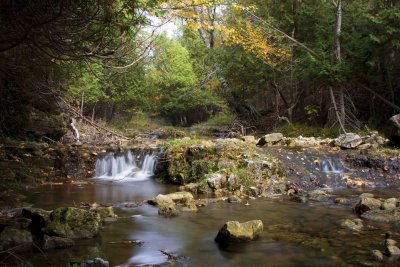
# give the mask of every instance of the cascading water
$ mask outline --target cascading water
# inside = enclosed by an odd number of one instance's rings
[[[345,172],[345,169],[343,165],[340,161],[331,159],[324,159],[322,160],[321,161],[321,171],[325,173],[334,173],[339,174]]]
[[[133,153],[130,149],[121,153],[109,152],[104,157],[97,159],[95,174],[93,178],[100,180],[117,182],[118,181],[124,182],[133,181],[139,181],[146,180],[153,176],[157,162],[157,154],[155,151],[142,149],[137,153]]]

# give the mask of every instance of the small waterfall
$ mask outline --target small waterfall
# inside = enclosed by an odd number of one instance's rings
[[[321,161],[321,168],[322,172],[327,173],[342,173],[346,170],[340,161],[335,161],[331,159],[325,159]]]
[[[134,153],[130,150],[125,151],[122,153],[109,152],[104,157],[97,159],[95,174],[93,178],[100,180],[115,181],[127,182],[128,181],[137,181],[146,180],[153,176],[157,162],[157,151],[142,149]]]

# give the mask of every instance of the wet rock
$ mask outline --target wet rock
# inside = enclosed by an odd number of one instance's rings
[[[200,189],[200,185],[197,183],[190,183],[179,187],[180,192],[181,191],[185,191],[197,194],[198,193]]]
[[[17,246],[21,246],[19,251],[29,249],[32,243],[32,237],[30,232],[26,230],[23,230],[10,227],[5,227],[1,233],[0,236],[0,251],[6,250],[13,247]]]
[[[168,217],[175,216],[179,213],[178,204],[181,208],[179,209],[182,211],[197,211],[197,207],[192,194],[188,192],[183,191],[179,192],[172,193],[165,195],[160,194],[156,197],[149,203],[153,203],[158,206],[160,215],[163,215]]]
[[[361,144],[363,142],[361,137],[357,134],[353,133],[347,133],[341,135],[337,138],[333,140],[334,145],[343,148],[349,148],[347,149],[355,148]]]
[[[59,208],[53,211],[50,215],[50,221],[46,225],[43,231],[47,234],[67,238],[76,239],[93,238],[98,232],[101,224],[101,220],[100,215],[94,212],[82,209],[70,207],[64,208]]]
[[[381,222],[387,222],[385,223],[400,221],[400,208],[394,208],[396,209],[388,210],[370,210],[365,212],[360,216],[364,219]]]
[[[354,220],[348,219],[346,219],[341,221],[340,226],[345,229],[347,229],[353,231],[361,231],[363,227],[363,224],[361,219],[352,219]]]
[[[237,196],[233,195],[234,196],[229,196],[228,198],[228,202],[231,203],[241,203],[242,201],[242,199]]]
[[[359,202],[355,207],[354,209],[357,214],[362,214],[367,211],[380,209],[381,205],[381,201],[377,199],[368,197],[362,197]]]
[[[398,199],[396,198],[391,198],[384,200],[382,204],[381,209],[385,210],[389,210],[394,209],[398,206]]]
[[[347,205],[351,203],[351,201],[349,199],[345,198],[335,198],[334,202],[337,204],[343,205]]]
[[[214,190],[219,189],[223,186],[224,178],[222,174],[218,173],[213,173],[211,174],[206,174],[205,177],[207,181],[208,186]]]
[[[374,194],[370,193],[362,193],[359,197],[359,199],[366,198],[374,198]]]
[[[103,220],[107,218],[115,218],[119,217],[115,214],[113,207],[109,206],[111,207],[96,207],[98,208],[91,210],[94,212],[100,215],[100,218]]]
[[[240,223],[237,221],[230,221],[226,222],[224,226],[220,229],[215,239],[216,242],[221,244],[232,243],[251,241],[260,236],[263,230],[263,224],[261,220],[253,220],[248,222]]]
[[[256,145],[258,146],[271,145],[277,144],[277,143],[283,139],[283,134],[281,133],[273,133],[265,135],[264,136],[260,138]]]
[[[374,260],[379,262],[383,261],[383,253],[381,251],[377,250],[373,250],[372,252],[372,256]]]
[[[98,257],[98,258],[93,259],[79,265],[77,266],[82,267],[110,267],[109,262],[103,259]]]
[[[309,200],[308,199],[305,195],[300,195],[294,194],[296,195],[290,195],[290,201],[301,203],[305,203]]]
[[[179,212],[175,204],[169,204],[167,205],[162,205],[158,207],[158,214],[159,214],[166,217],[173,217],[178,215],[179,213]]]
[[[385,253],[386,254],[389,256],[400,256],[400,250],[397,246],[393,245],[391,245],[386,248]]]
[[[26,218],[31,220],[29,227],[32,233],[36,236],[41,236],[42,234],[42,228],[44,228],[46,224],[50,221],[50,217],[51,211],[47,211],[42,209],[36,208],[25,208],[23,209],[22,210],[22,216]]]
[[[307,197],[311,200],[318,201],[324,201],[328,199],[329,197],[329,196],[326,191],[320,190],[312,190],[307,193]]]
[[[251,196],[256,197],[258,197],[260,194],[260,189],[259,189],[256,187],[253,186],[249,188],[249,192]]]
[[[42,249],[45,250],[59,248],[64,248],[71,247],[74,245],[74,241],[72,239],[54,236],[52,236],[44,235],[42,243]]]

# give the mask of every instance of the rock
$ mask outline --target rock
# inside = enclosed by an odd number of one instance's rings
[[[157,195],[152,201],[155,205],[159,206],[163,206],[167,205],[174,204],[174,202],[169,196],[161,194]]]
[[[173,203],[174,204],[163,205],[159,206],[158,209],[158,214],[162,215],[166,217],[173,217],[178,215],[179,213],[175,204]]]
[[[82,267],[109,267],[109,262],[101,258],[97,257],[97,258],[88,261],[77,266]]]
[[[256,143],[256,140],[254,136],[242,136],[242,137],[241,139],[245,142],[252,143]]]
[[[368,197],[362,197],[359,202],[355,207],[354,209],[356,213],[360,215],[367,211],[380,209],[381,205],[381,201],[377,199]]]
[[[390,246],[395,246],[397,243],[398,242],[394,240],[389,238],[386,238],[383,242],[383,248],[386,249]]]
[[[197,207],[192,194],[188,192],[183,191],[179,192],[172,193],[165,195],[160,194],[152,200],[159,209],[159,214],[167,217],[176,216],[179,212],[177,204],[181,206],[181,211],[197,211]]]
[[[237,221],[230,221],[226,222],[224,226],[220,229],[215,239],[216,242],[222,244],[231,243],[244,242],[253,240],[258,237],[259,237],[263,230],[263,224],[261,220],[253,220],[248,222],[240,223]]]
[[[198,193],[200,189],[200,185],[197,183],[190,183],[179,187],[180,191],[185,191],[197,194]]]
[[[312,190],[307,193],[307,197],[311,200],[318,201],[322,201],[327,200],[327,199],[329,196],[326,191],[318,190]]]
[[[351,203],[349,199],[343,198],[336,198],[334,201],[335,203],[343,205],[347,205]]]
[[[364,219],[376,221],[381,222],[387,222],[385,223],[392,222],[396,222],[400,221],[400,208],[394,208],[396,209],[388,210],[370,210],[365,212],[360,215]]]
[[[6,250],[13,247],[17,246],[21,246],[20,247],[19,251],[29,249],[32,243],[32,237],[30,232],[26,230],[23,230],[10,227],[5,227],[1,233],[0,236],[0,251]]]
[[[32,233],[36,236],[41,236],[42,234],[42,228],[44,228],[46,224],[50,221],[50,217],[51,211],[47,211],[42,209],[36,208],[26,208],[22,209],[22,216],[26,218],[31,220],[30,226],[29,227]]]
[[[224,178],[222,174],[218,173],[213,173],[211,174],[206,174],[205,177],[206,181],[207,179],[207,183],[210,188],[215,189],[213,190],[219,189],[223,186],[224,180]]]
[[[242,201],[238,196],[232,195],[234,196],[229,196],[228,198],[228,202],[231,203],[241,203]]]
[[[389,256],[400,256],[400,250],[397,246],[393,245],[389,246],[388,246],[385,251],[385,253]]]
[[[398,202],[397,198],[391,198],[384,200],[382,204],[381,209],[385,210],[389,210],[394,209],[398,206]]]
[[[400,147],[400,114],[398,114],[393,116],[389,119],[387,135],[388,136],[390,141],[390,145],[396,147]]]
[[[353,231],[358,231],[362,230],[363,226],[362,220],[361,219],[357,219],[349,220],[351,219],[346,219],[341,221],[340,226],[345,229],[347,229]]]
[[[119,217],[114,213],[114,211],[113,207],[109,206],[111,207],[96,207],[98,208],[91,210],[94,212],[100,215],[100,218],[103,220],[107,218],[115,218]]]
[[[46,225],[43,231],[47,234],[66,238],[75,239],[91,238],[97,235],[101,224],[101,220],[100,215],[94,212],[82,209],[70,207],[64,208],[59,208],[53,211],[50,215],[50,221]]]
[[[45,250],[57,248],[64,248],[71,247],[74,245],[74,241],[72,239],[54,236],[52,236],[44,235],[42,243],[42,247],[44,251]]]
[[[258,146],[271,145],[277,144],[277,143],[283,139],[283,134],[281,133],[273,133],[265,135],[264,136],[260,138],[256,145]]]
[[[254,197],[258,197],[260,194],[260,189],[256,188],[258,187],[251,186],[249,189],[250,195]]]
[[[366,144],[362,144],[357,147],[357,149],[362,150],[370,149],[372,146],[372,144],[368,143],[364,143]]]
[[[377,250],[373,250],[372,253],[372,255],[373,259],[379,262],[383,261],[383,253],[381,251]]]
[[[341,135],[333,141],[335,146],[338,146],[342,148],[355,148],[361,144],[362,143],[362,139],[358,134],[352,133],[347,133]]]
[[[359,197],[359,199],[366,198],[374,198],[374,194],[370,193],[362,193]]]

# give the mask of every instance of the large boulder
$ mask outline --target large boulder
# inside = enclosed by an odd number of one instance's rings
[[[230,221],[226,222],[224,226],[220,229],[215,239],[215,241],[221,244],[232,243],[245,242],[253,240],[261,235],[263,228],[263,224],[261,220],[253,220],[248,222],[240,223],[237,221]]]
[[[10,248],[18,246],[20,250],[24,250],[29,249],[32,243],[32,237],[30,232],[26,230],[23,230],[10,227],[5,227],[1,233],[0,236],[0,251],[6,250]]]
[[[101,225],[101,220],[100,215],[94,212],[82,209],[70,207],[64,208],[59,208],[53,211],[50,215],[50,219],[43,230],[45,234],[52,235],[67,238],[73,239],[77,239],[92,238],[97,235]]]
[[[256,145],[258,146],[271,145],[277,144],[279,142],[283,139],[283,134],[281,133],[273,133],[265,135],[264,136],[260,138]]]
[[[355,148],[360,145],[363,141],[361,137],[357,134],[353,133],[348,133],[340,135],[338,138],[337,138],[333,140],[335,146],[337,146],[343,148],[352,149],[350,148]]]

